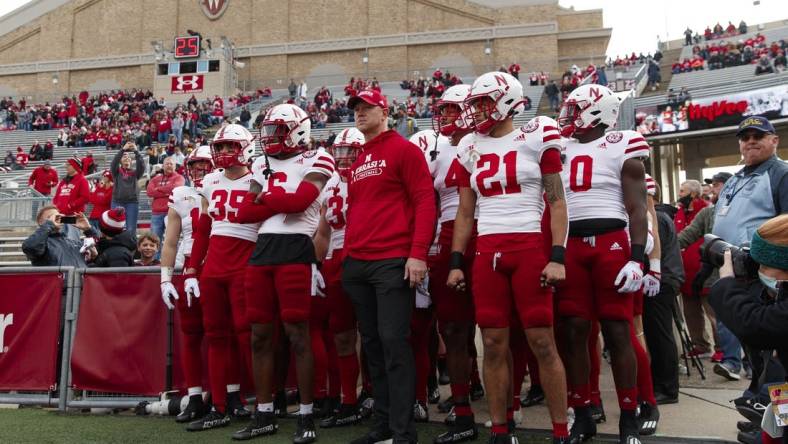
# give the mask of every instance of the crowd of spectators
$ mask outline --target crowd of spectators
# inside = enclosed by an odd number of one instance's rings
[[[788,49],[788,44],[782,39],[769,44],[763,35],[758,34],[754,37],[733,41],[722,41],[718,43],[707,43],[703,45],[695,45],[692,49],[692,57],[676,62],[672,65],[672,72],[675,74],[706,69],[713,70],[736,66],[752,64],[756,65],[756,74],[779,72],[786,69],[786,58],[785,54]]]

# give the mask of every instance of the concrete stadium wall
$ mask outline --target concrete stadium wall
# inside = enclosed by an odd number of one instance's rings
[[[377,75],[379,80],[399,80],[418,70],[427,76],[428,70],[453,61],[469,64],[464,71],[475,74],[517,61],[525,71],[546,71],[557,74],[565,68],[562,57],[573,57],[579,52],[604,54],[610,35],[590,39],[579,45],[568,45],[560,41],[560,33],[591,29],[603,32],[601,10],[575,11],[559,7],[557,3],[494,8],[459,0],[232,0],[220,19],[210,21],[202,12],[197,0],[73,0],[0,37],[0,65],[107,57],[152,53],[151,41],[160,40],[169,48],[175,35],[185,35],[188,28],[198,31],[218,49],[221,36],[225,36],[239,46],[348,38],[533,23],[558,23],[558,31],[530,37],[500,38],[492,40],[492,55],[484,55],[485,41],[368,48],[369,64],[362,64],[363,50],[331,51],[244,58],[246,66],[238,71],[238,80],[249,88],[265,86],[284,87],[290,78]],[[75,70],[57,73],[60,82],[52,84],[53,73],[0,76],[0,92],[7,95],[55,94],[90,89],[91,85],[116,84],[124,88],[151,88],[153,83],[153,66],[142,65],[130,67]]]

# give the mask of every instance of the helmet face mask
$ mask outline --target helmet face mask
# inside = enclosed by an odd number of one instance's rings
[[[198,158],[200,159],[196,159],[187,161],[186,170],[187,176],[195,187],[200,187],[203,178],[213,170],[213,166],[210,160]]]
[[[469,97],[466,101],[468,112],[472,120],[475,131],[481,134],[487,134],[494,128],[496,124],[504,120],[507,116],[501,116],[497,109],[496,102],[498,101],[486,95],[475,97]]]
[[[273,107],[266,114],[261,126],[260,140],[266,154],[272,156],[287,155],[302,152],[309,148],[311,124],[308,114],[295,105],[289,104],[281,104]]]
[[[211,143],[211,148],[214,164],[219,168],[229,168],[237,166],[245,166],[245,163],[243,159],[243,148],[241,143],[236,141],[223,140]]]
[[[268,123],[261,126],[261,143],[267,155],[277,156],[286,150],[286,142],[289,136],[290,130],[286,124],[276,123],[272,124]]]
[[[434,108],[432,124],[434,130],[445,136],[451,136],[459,129],[468,127],[465,121],[466,116],[464,114],[463,109],[459,104],[453,103],[440,103]]]
[[[363,134],[357,128],[348,128],[343,130],[335,137],[333,145],[328,148],[328,153],[334,158],[337,171],[341,176],[347,177],[353,164],[356,160],[365,142]]]

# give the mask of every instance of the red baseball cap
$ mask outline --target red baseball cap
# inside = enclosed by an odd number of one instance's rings
[[[368,89],[359,92],[356,96],[351,97],[348,101],[348,107],[353,110],[357,104],[362,100],[367,103],[373,106],[378,106],[384,109],[388,109],[387,98],[379,92],[375,90]]]

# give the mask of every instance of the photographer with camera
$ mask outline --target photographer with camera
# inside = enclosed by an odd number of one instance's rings
[[[766,118],[759,116],[750,116],[741,121],[737,133],[740,151],[745,166],[725,183],[715,207],[715,220],[712,233],[717,236],[734,245],[741,245],[750,240],[757,228],[767,220],[788,211],[788,165],[776,156],[779,139],[772,124]],[[741,361],[741,347],[738,340],[722,323],[717,322],[720,343],[724,356],[722,362],[714,366],[714,372],[730,380],[740,380]]]
[[[38,210],[36,221],[40,227],[22,243],[22,250],[33,266],[63,266],[86,267],[85,254],[91,257],[95,256],[95,249],[90,247],[90,242],[86,243],[79,240],[79,230],[89,239],[97,235],[82,212],[75,216],[64,216],[55,205],[47,205]]]
[[[781,215],[769,220],[759,227],[753,234],[749,250],[733,246],[718,238],[708,235],[702,251],[705,259],[716,265],[720,265],[720,279],[711,289],[710,302],[719,320],[737,336],[746,347],[751,358],[754,372],[750,392],[758,394],[759,402],[764,405],[768,402],[768,395],[763,397],[763,386],[769,382],[783,382],[785,378],[785,369],[788,364],[788,277],[788,215]],[[758,415],[748,416],[751,421],[758,423]],[[772,359],[773,349],[777,352],[778,363]],[[765,414],[772,415],[771,409],[765,409]],[[788,442],[788,437],[784,437],[782,442]]]

